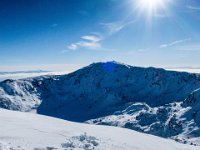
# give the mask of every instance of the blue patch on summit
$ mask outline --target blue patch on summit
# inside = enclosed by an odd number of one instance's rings
[[[117,65],[115,62],[105,62],[107,63],[103,63],[102,66],[104,71],[109,72],[113,72],[115,69]]]

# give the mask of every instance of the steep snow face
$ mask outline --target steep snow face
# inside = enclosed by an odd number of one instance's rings
[[[174,141],[140,133],[130,130],[117,128],[113,127],[99,126],[77,123],[70,122],[62,120],[34,114],[26,113],[16,112],[0,109],[0,150],[9,150],[13,149],[18,150],[51,150],[55,149],[64,150],[120,150],[160,150],[161,148],[164,150],[199,150],[200,147],[181,144]]]
[[[11,80],[6,80],[2,82],[0,82],[0,107],[12,110],[27,111],[29,111],[33,109],[38,107],[41,102],[41,101],[38,96],[37,90],[36,89],[31,83],[31,82],[23,80],[15,80],[17,81]]]

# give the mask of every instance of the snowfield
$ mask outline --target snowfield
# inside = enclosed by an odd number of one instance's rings
[[[39,115],[35,114],[18,112],[0,109],[0,150],[57,150],[55,149],[62,150],[161,150],[199,150],[200,147],[181,144],[176,142],[169,139],[164,139],[154,136],[136,132],[132,130],[125,129],[113,127],[103,126],[98,126],[80,123],[75,123],[54,118]]]

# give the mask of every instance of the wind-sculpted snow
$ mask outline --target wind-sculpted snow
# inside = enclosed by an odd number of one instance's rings
[[[123,127],[168,138],[173,138],[181,142],[187,142],[195,145],[199,139],[200,135],[199,129],[200,125],[199,113],[200,107],[194,97],[198,97],[200,85],[200,76],[197,74],[193,74],[182,72],[167,71],[163,69],[134,67],[114,62],[108,62],[106,63],[95,63],[70,74],[57,76],[44,76],[33,78],[17,80],[7,80],[0,83],[0,107],[12,110],[27,111],[31,111],[35,109],[37,113],[73,121],[83,122],[86,121],[90,123],[117,126]]]
[[[162,147],[162,150],[199,150],[200,146],[194,146],[181,144],[176,142],[169,139],[164,139],[154,136],[136,132],[132,130],[116,128],[114,127],[98,126],[80,123],[75,123],[40,115],[29,113],[16,112],[2,109],[0,109],[0,150],[160,150]]]

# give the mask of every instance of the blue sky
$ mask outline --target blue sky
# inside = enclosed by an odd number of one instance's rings
[[[75,69],[93,62],[114,60],[136,66],[174,67],[175,68],[181,67],[196,68],[200,67],[200,1],[198,0],[0,0],[0,71],[33,70],[39,69],[48,70],[60,70]],[[150,3],[146,1],[154,1],[154,4]]]

